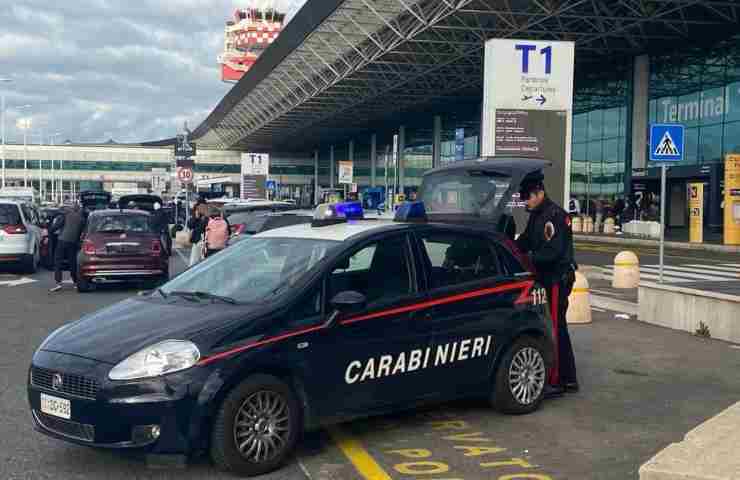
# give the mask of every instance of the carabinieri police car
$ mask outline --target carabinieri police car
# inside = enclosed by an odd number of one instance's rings
[[[530,413],[540,406],[553,351],[545,293],[508,237],[495,232],[523,175],[544,166],[543,161],[469,161],[425,175],[419,202],[402,204],[393,220],[366,218],[358,203],[320,205],[311,224],[289,226],[260,233],[187,270],[150,295],[129,299],[60,327],[45,340],[33,356],[28,379],[28,395],[34,427],[46,435],[82,445],[115,449],[138,449],[154,454],[192,454],[208,451],[216,466],[245,475],[261,474],[277,468],[288,458],[304,430],[351,419],[459,397],[486,396],[498,410],[513,413]]]

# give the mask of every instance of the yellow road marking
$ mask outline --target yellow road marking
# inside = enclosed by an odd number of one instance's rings
[[[589,292],[589,288],[573,288],[572,291],[572,293],[587,293]]]
[[[341,449],[344,454],[351,462],[359,473],[367,480],[392,480],[390,476],[377,462],[363,446],[358,440],[349,435],[339,427],[335,426],[328,430],[330,435],[337,446]]]

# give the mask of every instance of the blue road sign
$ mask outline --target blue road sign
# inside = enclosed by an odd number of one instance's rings
[[[651,124],[650,129],[650,161],[659,162],[676,162],[683,160],[684,148],[684,126],[680,124]]]
[[[267,180],[265,185],[267,190],[274,191],[276,190],[276,181],[274,180]]]

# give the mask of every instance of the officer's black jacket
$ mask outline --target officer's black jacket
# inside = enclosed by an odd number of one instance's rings
[[[564,274],[575,267],[572,229],[569,215],[560,207],[546,197],[538,207],[531,211],[526,228],[516,241],[517,245],[523,252],[530,253],[533,262],[538,272],[538,277],[546,284],[550,285],[560,280]],[[552,237],[548,240],[546,236],[546,227],[551,224]]]

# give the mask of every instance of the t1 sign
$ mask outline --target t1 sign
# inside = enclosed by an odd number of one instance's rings
[[[529,66],[530,52],[537,49],[537,46],[532,44],[516,44],[514,49],[522,51],[522,64],[521,73],[529,73]],[[544,62],[545,69],[544,73],[548,75],[551,74],[552,66],[552,46],[548,46],[541,49],[539,53],[544,56]]]

